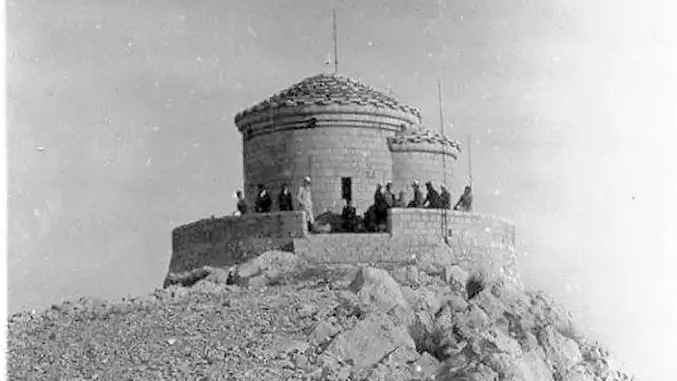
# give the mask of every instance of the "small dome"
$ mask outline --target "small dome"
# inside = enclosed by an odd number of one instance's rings
[[[397,135],[394,137],[389,138],[389,144],[392,149],[402,145],[410,146],[420,144],[425,144],[438,145],[450,147],[459,152],[461,151],[461,145],[459,141],[447,137],[439,133],[430,130],[422,126],[416,126],[413,128],[408,128],[405,133]]]
[[[402,104],[393,97],[363,84],[356,80],[348,77],[336,74],[321,74],[308,77],[264,101],[259,103],[236,114],[234,122],[249,114],[275,108],[292,107],[311,105],[352,104],[374,107],[396,109],[412,114],[420,119],[420,111],[414,107]]]

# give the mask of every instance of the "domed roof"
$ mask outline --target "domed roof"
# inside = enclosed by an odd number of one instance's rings
[[[460,152],[461,150],[461,145],[459,141],[445,136],[437,132],[432,131],[422,126],[418,126],[415,128],[407,129],[405,133],[389,138],[390,147],[401,145],[430,144],[442,145],[445,146],[450,147]]]
[[[308,77],[284,90],[261,102],[236,114],[235,119],[236,123],[241,118],[249,114],[270,109],[311,105],[352,104],[399,110],[412,114],[420,119],[420,111],[414,107],[402,104],[393,97],[370,87],[354,79],[339,74],[321,74]]]

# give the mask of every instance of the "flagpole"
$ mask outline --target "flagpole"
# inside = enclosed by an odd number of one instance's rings
[[[468,148],[468,163],[469,169],[468,167],[469,179],[469,184],[472,188],[473,183],[472,174],[472,170],[471,151],[471,138],[469,134],[467,138]]]
[[[443,110],[442,101],[442,88],[441,81],[442,80],[438,79],[438,97],[439,109],[440,127],[440,131],[443,137],[445,137],[444,122]],[[446,169],[446,145],[443,144],[443,178],[446,187],[447,176]]]
[[[333,31],[334,51],[334,65],[335,73],[338,73],[338,56],[337,39],[337,35],[336,16],[336,12],[337,11],[333,10]]]
[[[444,118],[442,100],[442,88],[441,79],[438,78],[438,99],[439,109],[440,127],[440,131],[442,135],[444,141],[445,139]],[[442,234],[444,242],[448,244],[447,223],[447,211],[446,206],[443,206],[443,209],[441,225]],[[447,186],[446,155],[446,143],[447,142],[443,141],[442,146],[443,150],[442,152],[443,166],[443,182],[445,187]]]

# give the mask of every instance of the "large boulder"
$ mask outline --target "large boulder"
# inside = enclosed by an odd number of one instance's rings
[[[259,256],[236,266],[231,271],[231,277],[235,284],[253,288],[266,286],[283,282],[284,277],[291,275],[299,271],[304,261],[299,257],[293,253],[281,251],[267,251]]]
[[[419,270],[416,266],[410,265],[408,266],[400,267],[392,272],[393,278],[399,283],[405,286],[420,286]]]
[[[358,370],[373,366],[381,361],[387,356],[393,353],[399,348],[403,348],[411,353],[415,353],[415,345],[413,340],[409,335],[406,328],[395,324],[385,313],[371,313],[366,316],[364,320],[359,321],[353,328],[340,334],[334,338],[324,353],[339,362],[352,365],[354,369]]]
[[[464,269],[457,265],[449,265],[444,268],[443,277],[445,282],[450,285],[452,290],[462,293],[465,291],[466,284],[469,278],[469,275]]]
[[[551,325],[561,334],[570,339],[574,340],[576,343],[581,344],[585,341],[583,333],[576,327],[574,319],[571,313],[563,308],[563,306],[556,301],[548,294],[542,291],[528,293],[530,303],[529,310],[529,314],[533,316],[535,321],[541,325]]]
[[[537,331],[537,338],[542,347],[553,370],[561,374],[566,374],[583,359],[578,345],[572,340],[559,333],[559,331],[552,326],[545,326]]]
[[[368,267],[364,267],[356,276],[348,289],[357,295],[361,308],[366,312],[383,312],[388,314],[394,321],[397,325],[407,325],[413,317],[413,311],[405,298],[399,285],[389,274],[386,270]]]
[[[543,359],[531,353],[526,354],[523,356],[513,356],[507,353],[495,352],[486,356],[484,362],[497,372],[501,380],[538,381],[553,381],[552,373],[549,367],[544,363]]]

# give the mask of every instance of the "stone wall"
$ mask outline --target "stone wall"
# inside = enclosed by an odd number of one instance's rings
[[[506,274],[514,275],[516,271],[515,228],[510,222],[491,216],[473,213],[447,211],[447,229],[443,228],[444,212],[439,210],[421,209],[392,209],[390,216],[390,234],[339,234],[313,235],[294,241],[295,252],[312,262],[331,264],[353,264],[360,263],[369,264],[400,265],[415,263],[427,257],[445,257],[453,263],[459,263],[470,271],[481,270],[488,275]]]
[[[447,154],[444,162],[442,153],[398,150],[392,152],[393,172],[393,185],[396,192],[404,191],[407,202],[413,199],[413,191],[411,185],[414,180],[418,180],[421,185],[421,189],[425,197],[426,190],[424,184],[431,180],[436,190],[440,193],[440,184],[446,183],[448,189],[452,196],[452,204],[455,198],[460,197],[461,192],[465,184],[459,182],[454,170],[456,160],[451,154]]]
[[[389,230],[393,237],[405,236],[414,233],[418,235],[443,238],[446,236],[452,245],[479,247],[489,247],[496,246],[515,247],[515,226],[508,221],[492,216],[476,213],[471,213],[430,209],[396,208],[391,210],[389,217]]]
[[[240,262],[269,250],[293,250],[293,239],[307,236],[307,226],[304,222],[304,212],[299,212],[256,214],[204,219],[175,228],[172,233],[172,255],[169,267],[169,273],[186,271],[206,265],[218,267],[227,267]]]
[[[461,264],[469,270],[481,269],[490,274],[507,273],[514,276],[516,270],[515,227],[510,222],[491,216],[481,214],[447,211],[444,225],[445,212],[440,210],[422,209],[392,209],[389,218],[390,233],[380,234],[328,234],[308,235],[303,212],[285,212],[205,219],[173,229],[173,251],[169,272],[174,273],[186,271],[202,266],[229,267],[270,250],[292,251],[312,262],[332,264],[371,264],[400,265],[417,262],[426,257],[433,257]]]
[[[314,212],[317,216],[328,209],[339,213],[343,205],[341,194],[341,177],[351,177],[354,206],[360,211],[365,211],[372,202],[376,183],[391,180],[393,164],[387,141],[388,137],[401,130],[403,124],[411,122],[417,118],[405,113],[352,105],[310,106],[291,109],[271,110],[242,119],[239,127],[243,132],[243,155],[245,195],[248,202],[253,205],[257,184],[263,184],[271,189],[274,197],[274,211],[277,206],[277,195],[282,182],[290,184],[294,196],[303,177],[309,175],[314,180],[312,185]]]
[[[398,264],[415,263],[416,259],[429,252],[435,247],[444,246],[442,240],[434,238],[414,235],[410,235],[399,237],[392,237],[388,234],[371,234],[331,234],[310,236],[306,239],[297,239],[294,243],[295,252],[313,263],[338,264],[370,264],[375,265],[380,263],[389,264]]]

